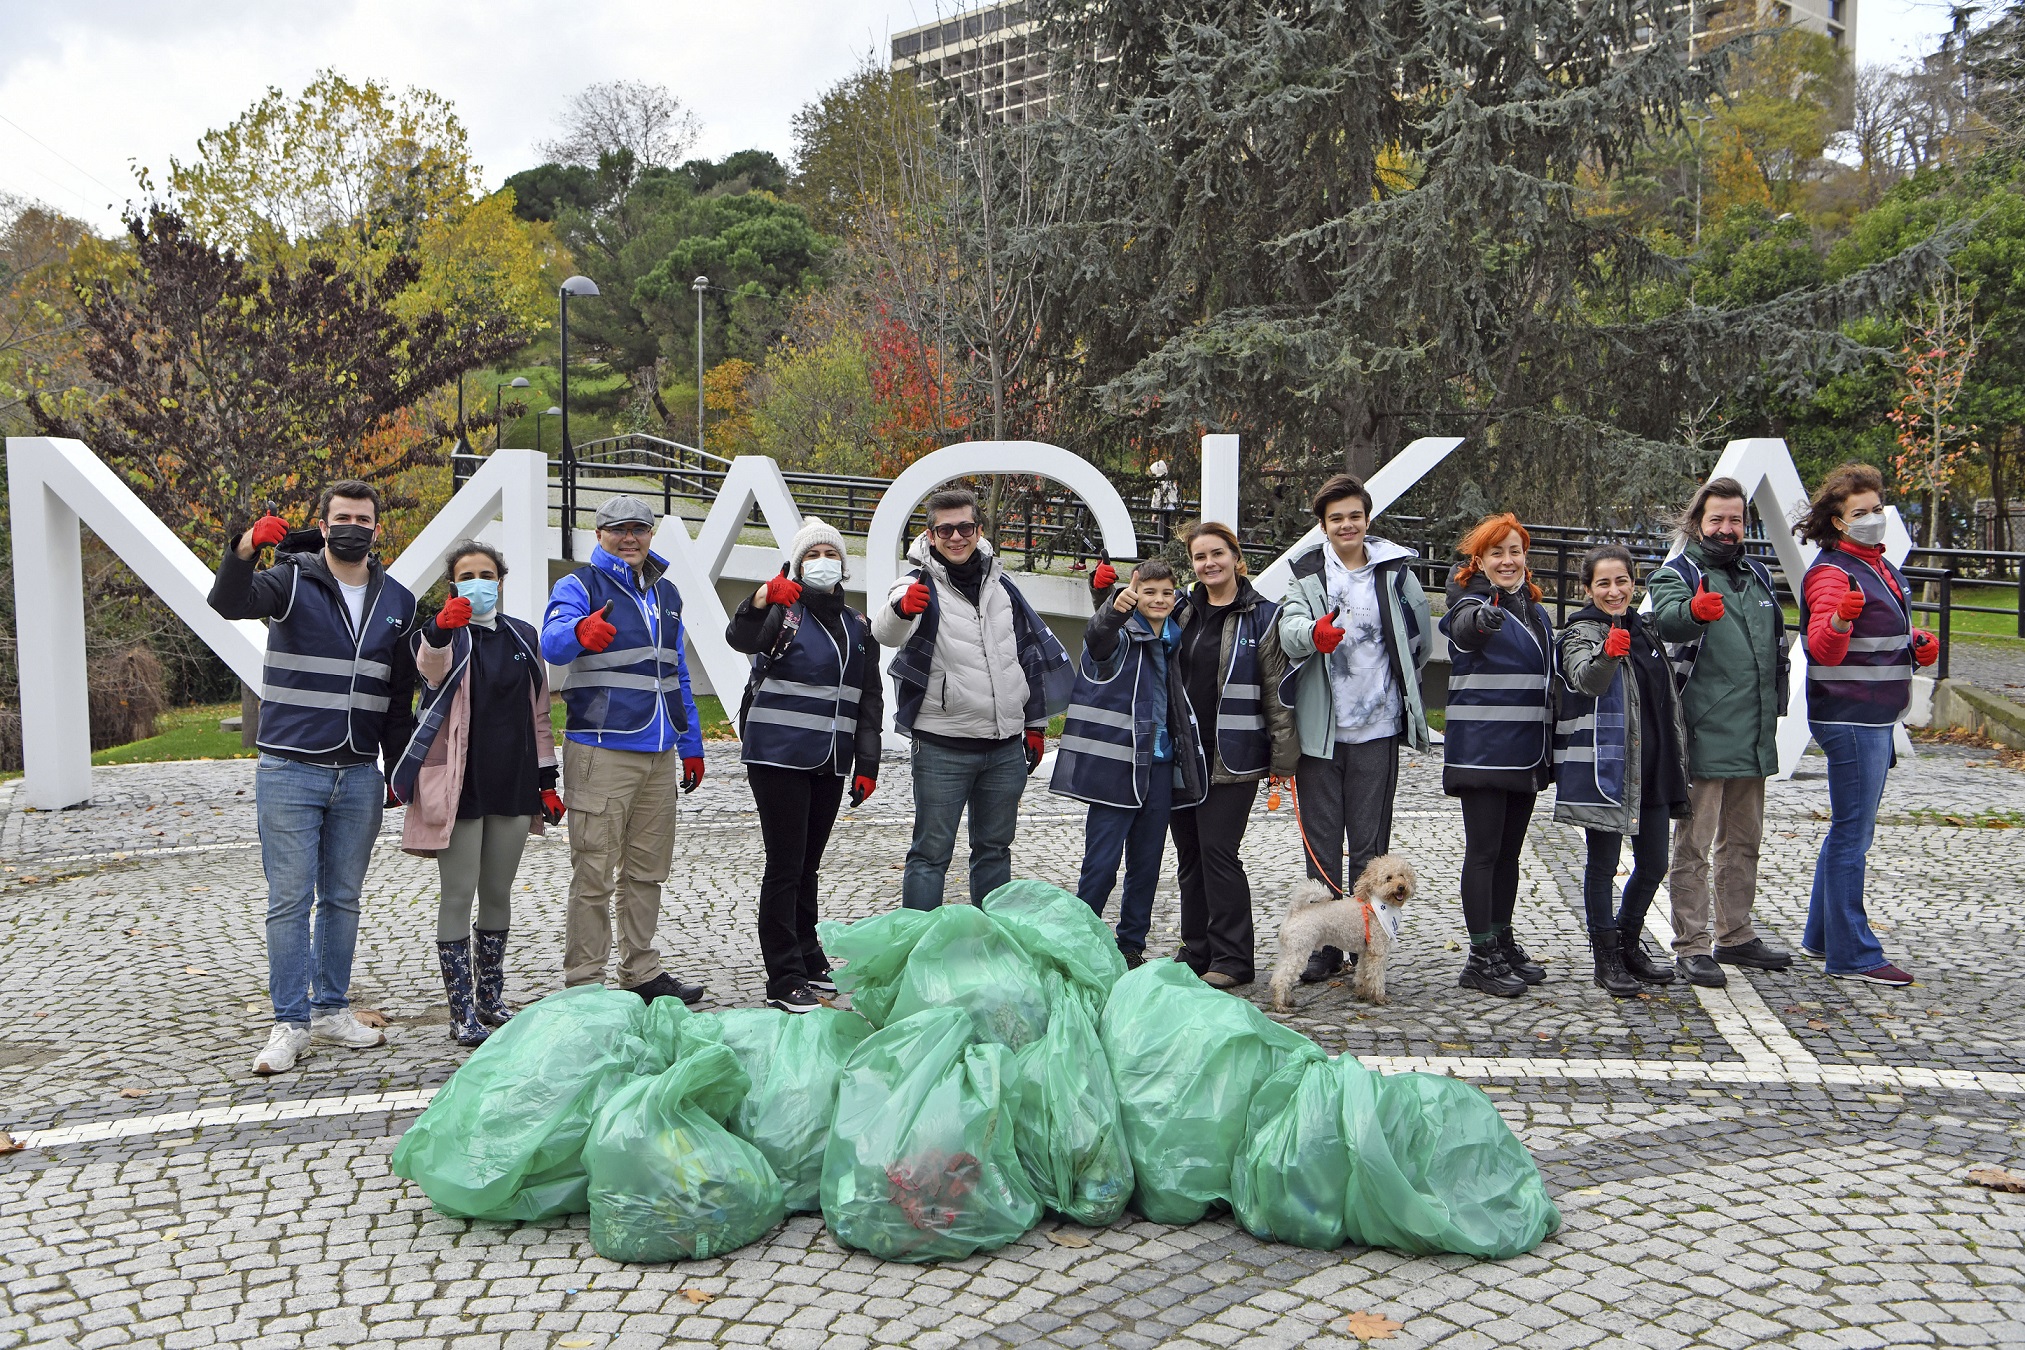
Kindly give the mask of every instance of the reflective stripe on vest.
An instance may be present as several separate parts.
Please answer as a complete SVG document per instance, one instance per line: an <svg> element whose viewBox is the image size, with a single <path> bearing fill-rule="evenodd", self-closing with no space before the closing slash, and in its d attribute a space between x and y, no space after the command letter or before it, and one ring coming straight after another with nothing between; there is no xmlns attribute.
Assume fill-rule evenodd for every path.
<svg viewBox="0 0 2025 1350"><path fill-rule="evenodd" d="M400 643L412 624L415 600L405 588L383 575L354 635L344 600L317 580L306 579L297 568L287 611L268 626L268 648L263 659L261 722L258 740L262 748L307 754L353 753L377 757L384 716L391 706L393 665Z"/></svg>
<svg viewBox="0 0 2025 1350"><path fill-rule="evenodd" d="M1834 568L1853 580L1864 593L1866 604L1852 627L1847 653L1840 665L1815 665L1810 659L1806 673L1808 717L1816 722L1887 726L1897 721L1908 705L1914 666L1909 608L1900 596L1910 595L1904 577L1888 560L1879 559L1899 588L1897 596L1876 569L1863 560L1837 550L1823 550L1813 566ZM1801 624L1803 633L1808 632L1810 617L1802 587Z"/></svg>
<svg viewBox="0 0 2025 1350"><path fill-rule="evenodd" d="M804 617L789 647L776 658L754 657L754 669L767 671L754 686L741 729L741 759L746 763L813 771L828 767L840 777L851 773L855 764L855 735L864 675L865 620L848 608L841 613L847 650L840 650L835 636L820 622Z"/></svg>
<svg viewBox="0 0 2025 1350"><path fill-rule="evenodd" d="M1674 676L1676 692L1683 691L1697 664L1704 640L1702 635L1688 642L1666 644L1665 651ZM1698 589L1704 573L1692 560L1682 553L1667 559L1662 565L1674 571L1686 584L1691 595ZM1777 604L1777 591L1769 571L1756 559L1746 557L1744 561L1751 574L1755 577L1773 603Z"/></svg>
<svg viewBox="0 0 2025 1350"><path fill-rule="evenodd" d="M1564 683L1561 693L1563 714L1554 727L1554 754L1558 800L1571 804L1619 807L1625 802L1627 735L1626 668L1621 662L1608 688L1599 699L1587 696Z"/></svg>
<svg viewBox="0 0 2025 1350"><path fill-rule="evenodd" d="M1115 668L1108 677L1085 649L1077 671L1050 786L1053 792L1091 802L1131 808L1143 804L1152 771L1172 772L1172 762L1152 763L1154 729L1149 722L1152 693L1147 682L1147 663L1166 660L1164 645L1121 627ZM1169 690L1171 698L1185 698L1181 690Z"/></svg>
<svg viewBox="0 0 2025 1350"><path fill-rule="evenodd" d="M559 685L568 711L567 730L603 735L644 732L655 724L657 700L676 736L687 730L687 717L681 694L681 599L673 584L662 577L648 593L624 585L598 567L584 566L573 573L585 591L592 614L611 601L608 619L617 630L611 646L601 653L584 652L572 661Z"/></svg>
<svg viewBox="0 0 2025 1350"><path fill-rule="evenodd" d="M1451 642L1452 673L1448 683L1444 754L1447 765L1465 768L1527 770L1547 762L1552 748L1550 685L1555 665L1551 629L1543 648L1539 632L1519 612L1510 612L1504 626L1491 636L1482 651L1468 652ZM1446 636L1452 620L1466 610L1460 605L1445 614L1440 626ZM1531 606L1545 623L1544 610Z"/></svg>
<svg viewBox="0 0 2025 1350"><path fill-rule="evenodd" d="M1261 673L1258 660L1259 645L1276 621L1277 606L1262 600L1237 615L1230 662L1223 674L1217 709L1216 752L1226 771L1237 776L1265 773L1270 768L1271 750L1261 699Z"/></svg>

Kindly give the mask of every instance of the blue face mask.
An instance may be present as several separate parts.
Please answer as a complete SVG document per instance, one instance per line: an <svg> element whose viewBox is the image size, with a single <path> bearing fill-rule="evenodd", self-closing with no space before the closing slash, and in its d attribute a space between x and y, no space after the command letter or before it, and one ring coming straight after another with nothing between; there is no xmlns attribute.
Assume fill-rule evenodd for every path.
<svg viewBox="0 0 2025 1350"><path fill-rule="evenodd" d="M493 579L471 579L455 582L455 592L470 601L474 616L483 616L493 613L497 608L499 597L499 582Z"/></svg>

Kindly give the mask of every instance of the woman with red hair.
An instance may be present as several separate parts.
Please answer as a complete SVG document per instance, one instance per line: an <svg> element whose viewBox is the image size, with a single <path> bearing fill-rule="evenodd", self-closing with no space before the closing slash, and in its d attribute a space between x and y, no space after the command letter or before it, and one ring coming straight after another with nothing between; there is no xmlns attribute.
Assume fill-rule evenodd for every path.
<svg viewBox="0 0 2025 1350"><path fill-rule="evenodd" d="M1515 997L1546 978L1544 969L1529 957L1512 932L1521 851L1537 795L1551 780L1553 718L1552 685L1556 664L1554 635L1526 560L1531 538L1514 514L1504 513L1484 518L1457 545L1464 559L1452 572L1446 586L1447 610L1439 625L1451 648L1444 753L1443 791L1461 800L1466 838L1460 890L1471 949L1458 984L1501 997Z"/></svg>

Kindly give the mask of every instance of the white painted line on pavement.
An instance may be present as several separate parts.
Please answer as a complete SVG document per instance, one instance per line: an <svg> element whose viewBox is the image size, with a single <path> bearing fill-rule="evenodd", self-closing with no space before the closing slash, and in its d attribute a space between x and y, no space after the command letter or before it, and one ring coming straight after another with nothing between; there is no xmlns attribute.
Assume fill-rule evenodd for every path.
<svg viewBox="0 0 2025 1350"><path fill-rule="evenodd" d="M436 1090L429 1090L356 1095L339 1098L313 1098L126 1117L30 1131L15 1137L24 1148L45 1148L207 1128L275 1123L317 1117L420 1110L428 1105Z"/></svg>

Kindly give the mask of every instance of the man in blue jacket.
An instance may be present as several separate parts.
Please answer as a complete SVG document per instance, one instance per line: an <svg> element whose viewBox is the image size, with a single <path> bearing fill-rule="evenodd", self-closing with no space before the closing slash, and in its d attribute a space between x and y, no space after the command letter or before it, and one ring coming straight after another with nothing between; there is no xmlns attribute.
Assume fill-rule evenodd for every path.
<svg viewBox="0 0 2025 1350"><path fill-rule="evenodd" d="M666 561L651 551L654 511L636 496L618 496L599 506L595 518L598 543L588 563L557 582L546 611L540 644L546 661L568 669L560 684L567 710L563 771L573 870L566 915L565 984L601 983L613 938L612 911L616 909L620 984L647 1001L669 994L693 1003L705 990L668 975L653 944L674 844L678 783L683 794L695 790L705 775L701 729L683 649L681 597L666 575Z"/></svg>
<svg viewBox="0 0 2025 1350"><path fill-rule="evenodd" d="M313 1040L359 1050L383 1044L385 1036L355 1019L348 1000L363 881L388 797L381 762L391 771L414 729L411 707L414 669L407 639L414 623L415 597L369 556L379 533L379 491L361 480L343 480L326 487L319 509L320 528L293 532L271 512L232 540L219 569L208 603L225 618L269 620L257 738L256 816L268 893L266 936L274 1027L253 1068L260 1075L287 1072ZM255 570L258 551L276 545L272 566Z"/></svg>

